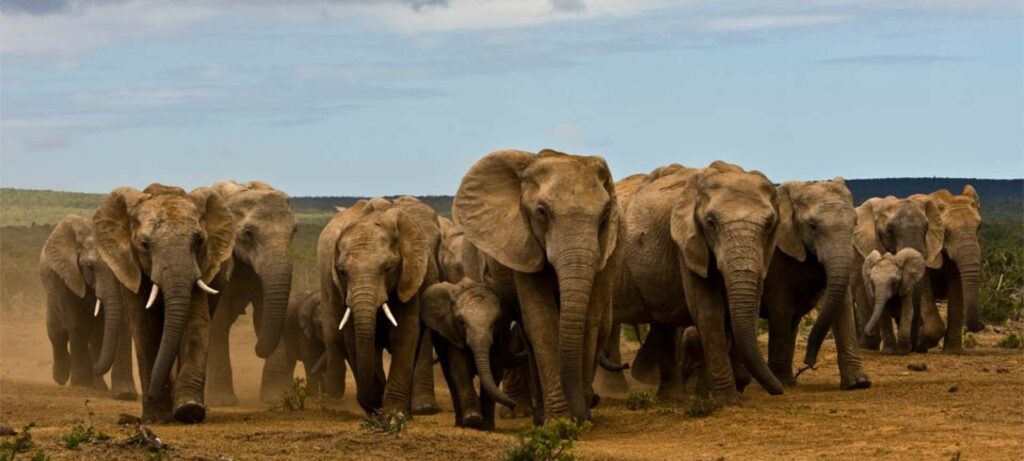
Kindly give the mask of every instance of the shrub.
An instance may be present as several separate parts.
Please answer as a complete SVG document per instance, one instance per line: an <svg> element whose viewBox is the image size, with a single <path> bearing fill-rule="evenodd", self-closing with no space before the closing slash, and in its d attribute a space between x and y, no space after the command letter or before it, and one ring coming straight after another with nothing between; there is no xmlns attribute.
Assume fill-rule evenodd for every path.
<svg viewBox="0 0 1024 461"><path fill-rule="evenodd" d="M1024 247L1021 240L1020 229L1008 220L987 221L982 233L982 280L979 289L979 305L982 317L990 323L1002 323L1009 319L1018 319L1024 311L1024 261Z"/></svg>
<svg viewBox="0 0 1024 461"><path fill-rule="evenodd" d="M362 423L362 427L372 431L396 435L400 433L406 428L408 418L403 412L392 412L378 411L365 417Z"/></svg>
<svg viewBox="0 0 1024 461"><path fill-rule="evenodd" d="M568 461L577 459L572 452L574 443L592 426L588 421L579 424L567 419L556 419L540 427L532 427L519 432L516 443L507 450L505 457L505 461Z"/></svg>
<svg viewBox="0 0 1024 461"><path fill-rule="evenodd" d="M0 445L0 461L14 460L18 453L22 453L27 451L34 447L34 443L32 439L31 430L37 425L33 421L22 427L21 432L6 437ZM45 459L45 455L40 451L34 455L32 459Z"/></svg>
<svg viewBox="0 0 1024 461"><path fill-rule="evenodd" d="M977 347L978 343L976 336L972 332L968 332L964 335L963 342L963 347L970 349Z"/></svg>
<svg viewBox="0 0 1024 461"><path fill-rule="evenodd" d="M62 436L61 439L66 449L76 449L82 444L94 442L102 442L111 440L111 436L97 429L91 424L95 414L89 406L89 399L85 400L88 417L88 422L80 420L74 422L70 433Z"/></svg>
<svg viewBox="0 0 1024 461"><path fill-rule="evenodd" d="M1014 349L1018 349L1024 346L1024 342L1020 336L1014 333L1011 333L1003 338L999 343L1000 348Z"/></svg>
<svg viewBox="0 0 1024 461"><path fill-rule="evenodd" d="M703 418L711 415L721 408L721 404L713 398L694 395L689 398L685 411L687 416L693 418Z"/></svg>
<svg viewBox="0 0 1024 461"><path fill-rule="evenodd" d="M312 394L304 378L298 378L293 380L292 385L287 389L282 392L282 403L278 408L288 412L305 410L306 406L306 399Z"/></svg>
<svg viewBox="0 0 1024 461"><path fill-rule="evenodd" d="M626 398L626 405L629 410L641 410L649 408L653 406L657 403L656 397L645 391L633 389L629 391Z"/></svg>

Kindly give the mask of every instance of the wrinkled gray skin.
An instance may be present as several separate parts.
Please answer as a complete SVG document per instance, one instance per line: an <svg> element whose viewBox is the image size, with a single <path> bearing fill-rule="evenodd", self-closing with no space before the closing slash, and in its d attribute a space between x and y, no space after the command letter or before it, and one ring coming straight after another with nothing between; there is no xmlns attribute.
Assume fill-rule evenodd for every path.
<svg viewBox="0 0 1024 461"><path fill-rule="evenodd" d="M768 367L757 343L756 320L760 306L763 282L775 247L776 230L779 220L779 207L775 186L762 174L722 162L714 162L706 169L693 169L672 165L654 170L633 194L626 208L625 269L616 280L614 302L617 316L625 323L651 322L651 332L633 364L633 375L653 374L642 364L660 364L659 395L675 399L683 395L682 383L674 356L680 328L695 325L700 334L713 396L721 403L731 405L739 403L738 391L750 380L747 370L770 394L782 394L782 385Z"/></svg>
<svg viewBox="0 0 1024 461"><path fill-rule="evenodd" d="M115 399L134 401L137 397L132 370L130 335L118 336L114 333L128 322L119 295L119 283L99 256L93 241L91 221L77 215L69 215L56 224L40 255L39 270L47 298L47 328L53 351L53 379L62 386L70 379L72 385L107 390L103 376L113 365L111 389ZM96 310L98 298L101 303L102 318ZM106 337L110 343L102 343Z"/></svg>
<svg viewBox="0 0 1024 461"><path fill-rule="evenodd" d="M909 354L912 349L912 327L916 313L920 305L920 295L919 282L925 272L925 263L921 254L910 248L904 248L894 255L890 253L880 254L877 250L870 253L865 259L862 269L862 276L868 296L873 302L873 311L864 328L865 333L876 331L880 320L885 313L897 320L898 331L897 338L897 353L901 355Z"/></svg>
<svg viewBox="0 0 1024 461"><path fill-rule="evenodd" d="M237 405L238 401L234 391L229 347L231 326L251 303L253 307L253 324L257 338L255 353L259 358L267 358L276 350L283 332L292 279L291 245L296 228L296 221L287 195L265 183L254 181L244 184L233 181L219 181L211 188L218 193L231 211L234 221L235 243L230 261L223 266L217 282L222 288L215 305L211 324L210 345L206 391L207 402L212 406ZM261 401L272 402L279 400L281 391L290 386L290 379L284 380L265 375L261 387Z"/></svg>
<svg viewBox="0 0 1024 461"><path fill-rule="evenodd" d="M905 248L911 248L923 255L927 267L934 270L943 266L942 250L945 232L939 207L932 198L899 199L893 196L882 198L871 198L857 208L857 222L854 232L854 246L857 251L853 264L855 268L862 267L865 258L873 251L895 253ZM875 332L865 334L864 327L873 310L874 302L867 294L862 278L854 271L850 284L850 289L853 296L860 347L877 351L880 341L884 338L884 351L895 354L897 346L891 323L884 314ZM916 339L914 349L922 352L938 344L945 334L945 326L941 318L930 310L921 310L920 332L913 335ZM931 293L931 285L928 276L919 281L921 293Z"/></svg>
<svg viewBox="0 0 1024 461"><path fill-rule="evenodd" d="M501 392L498 387L507 358L509 316L503 313L498 295L484 285L467 278L456 284L445 282L432 285L424 293L421 315L424 323L431 332L452 398L457 426L493 430L495 426L494 412L496 401L513 408L516 403ZM474 376L479 377L481 389L479 397L473 385Z"/></svg>
<svg viewBox="0 0 1024 461"><path fill-rule="evenodd" d="M465 232L465 239L486 255L513 272L515 287L543 398L544 418L571 417L580 421L589 420L593 393L592 384L598 356L611 326L611 283L622 253L615 253L618 236L622 232L615 203L615 190L607 165L602 158L569 155L549 150L536 154L514 150L492 152L474 164L463 178L453 203L453 220Z"/></svg>
<svg viewBox="0 0 1024 461"><path fill-rule="evenodd" d="M368 414L380 409L411 413L414 370L421 338L420 297L423 290L439 279L436 258L440 237L436 214L430 207L411 197L402 197L393 202L383 199L363 200L337 214L322 231L318 244L318 264L320 269L323 331L328 353L326 381L329 387L340 378L338 373L346 354L355 374L357 401ZM386 347L392 356L390 371L384 379L381 354ZM341 334L345 347L338 347L338 327L347 309L352 313ZM386 318L383 307L386 302L398 323L396 327Z"/></svg>
<svg viewBox="0 0 1024 461"><path fill-rule="evenodd" d="M804 182L787 182L778 187L779 218L775 252L765 281L761 316L769 320L769 365L776 377L785 385L796 385L792 368L799 322L822 300L821 309L809 336L805 364L809 366L816 366L818 351L830 328L836 341L841 389L858 389L870 387L871 383L863 368L858 354L852 304L848 291L854 253L852 238L856 217L851 195L842 177L828 181Z"/></svg>
<svg viewBox="0 0 1024 461"><path fill-rule="evenodd" d="M317 396L322 391L323 377L326 362L326 349L323 339L323 328L320 310L319 294L305 291L292 294L287 311L284 334L278 348L265 362L263 369L264 382L271 380L280 380L291 384L297 362L301 360L304 368L307 386ZM278 393L277 400L281 399Z"/></svg>
<svg viewBox="0 0 1024 461"><path fill-rule="evenodd" d="M234 244L234 226L231 214L220 196L208 188L200 188L186 194L181 188L152 184L142 191L126 187L116 189L105 197L93 217L94 239L102 259L120 282L122 305L127 309L131 322L143 391L142 419L147 422L177 421L187 423L201 422L205 417L204 388L210 316L208 294L199 284L210 284L230 255ZM145 307L155 285L159 289L150 308Z"/></svg>

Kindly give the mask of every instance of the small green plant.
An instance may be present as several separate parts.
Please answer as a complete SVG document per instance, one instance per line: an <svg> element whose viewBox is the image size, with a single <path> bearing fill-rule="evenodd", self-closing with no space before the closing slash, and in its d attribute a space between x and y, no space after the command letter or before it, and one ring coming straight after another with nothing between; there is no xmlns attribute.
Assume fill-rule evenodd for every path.
<svg viewBox="0 0 1024 461"><path fill-rule="evenodd" d="M282 402L279 408L287 412L306 410L306 399L311 395L311 391L308 386L305 379L301 378L293 379L292 385L287 389L282 392Z"/></svg>
<svg viewBox="0 0 1024 461"><path fill-rule="evenodd" d="M0 461L14 460L17 454L25 452L33 448L34 444L31 433L31 429L37 426L33 421L22 427L20 432L14 435L6 437L0 445ZM40 450L34 455L32 459L36 459L37 455L45 457Z"/></svg>
<svg viewBox="0 0 1024 461"><path fill-rule="evenodd" d="M976 336L970 332L966 332L963 338L963 347L970 349L976 348L978 346L978 342Z"/></svg>
<svg viewBox="0 0 1024 461"><path fill-rule="evenodd" d="M694 395L689 398L687 403L685 412L688 417L695 418L701 418L709 416L721 408L721 404L713 398Z"/></svg>
<svg viewBox="0 0 1024 461"><path fill-rule="evenodd" d="M1018 349L1024 346L1024 340L1022 340L1021 336L1015 333L1011 333L1003 338L999 343L1000 348L1013 349Z"/></svg>
<svg viewBox="0 0 1024 461"><path fill-rule="evenodd" d="M111 440L111 436L95 428L92 423L95 415L89 405L90 400L86 399L85 404L87 412L88 421L77 420L73 423L71 432L60 437L66 449L76 449L83 444L93 442L103 442Z"/></svg>
<svg viewBox="0 0 1024 461"><path fill-rule="evenodd" d="M372 431L396 435L402 432L405 428L407 424L408 418L403 412L396 412L378 411L365 417L362 423L362 427Z"/></svg>
<svg viewBox="0 0 1024 461"><path fill-rule="evenodd" d="M626 398L626 405L628 409L636 411L650 408L657 404L657 400L655 396L645 391L635 389L629 391Z"/></svg>
<svg viewBox="0 0 1024 461"><path fill-rule="evenodd" d="M532 427L519 432L516 443L507 450L505 457L505 461L569 461L577 459L572 452L574 444L592 426L588 421L578 424L568 419L556 419L540 427Z"/></svg>

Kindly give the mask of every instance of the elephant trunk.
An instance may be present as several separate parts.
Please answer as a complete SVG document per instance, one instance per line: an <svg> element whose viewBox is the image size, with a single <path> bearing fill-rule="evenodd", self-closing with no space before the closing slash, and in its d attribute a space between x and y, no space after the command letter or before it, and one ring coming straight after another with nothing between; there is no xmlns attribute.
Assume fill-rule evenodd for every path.
<svg viewBox="0 0 1024 461"><path fill-rule="evenodd" d="M807 349L805 355L804 364L811 367L815 366L820 349L826 335L841 313L846 303L850 272L850 263L853 257L851 246L848 242L844 247L847 254L841 257L834 256L825 266L827 279L824 303L809 335ZM837 255L844 253L831 253Z"/></svg>
<svg viewBox="0 0 1024 461"><path fill-rule="evenodd" d="M958 240L961 242L955 252L956 256L955 261L960 273L963 296L963 303L966 315L966 326L969 331L976 332L983 330L985 326L981 319L978 301L978 290L981 279L981 253L977 238L973 233Z"/></svg>
<svg viewBox="0 0 1024 461"><path fill-rule="evenodd" d="M579 421L587 420L590 406L584 391L585 384L583 374L583 356L584 336L587 326L587 318L595 273L596 255L593 250L597 245L593 245L569 249L560 253L554 260L554 266L558 276L560 296L559 338L561 379L564 393L572 416Z"/></svg>
<svg viewBox="0 0 1024 461"><path fill-rule="evenodd" d="M102 340L101 350L97 361L94 365L94 373L98 375L106 374L113 365L116 350L120 341L121 330L124 322L123 318L124 308L118 296L114 295L112 296L103 297L104 321L104 332Z"/></svg>
<svg viewBox="0 0 1024 461"><path fill-rule="evenodd" d="M867 323L865 324L863 334L866 336L873 336L877 331L878 323L885 308L887 301L886 295L882 293L876 293L874 303L872 314Z"/></svg>
<svg viewBox="0 0 1024 461"><path fill-rule="evenodd" d="M178 280L178 282L161 288L164 298L164 323L162 336L151 374L149 394L153 396L160 395L167 382L171 368L178 356L182 338L188 325L193 287L195 280L180 276L168 280ZM190 282L184 282L180 280L190 280Z"/></svg>
<svg viewBox="0 0 1024 461"><path fill-rule="evenodd" d="M263 310L258 331L258 339L255 347L257 356L261 358L267 358L274 352L283 334L292 279L292 264L287 258L266 270L260 277L263 293Z"/></svg>
<svg viewBox="0 0 1024 461"><path fill-rule="evenodd" d="M488 394L493 400L509 408L515 408L515 401L510 398L500 390L494 379L490 364L490 357L489 353L491 348L492 342L488 339L479 338L468 342L473 354L482 390Z"/></svg>
<svg viewBox="0 0 1024 461"><path fill-rule="evenodd" d="M376 361L376 323L378 306L373 295L354 295L351 307L355 333L355 344L356 352L355 373L357 388L357 401L368 414L381 406L380 396L376 395L376 372L378 365Z"/></svg>

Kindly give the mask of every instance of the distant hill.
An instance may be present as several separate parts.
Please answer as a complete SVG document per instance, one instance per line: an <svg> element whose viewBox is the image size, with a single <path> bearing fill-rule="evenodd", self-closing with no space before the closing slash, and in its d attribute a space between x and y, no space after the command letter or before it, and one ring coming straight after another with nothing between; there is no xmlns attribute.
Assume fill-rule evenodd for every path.
<svg viewBox="0 0 1024 461"><path fill-rule="evenodd" d="M892 195L901 197L919 193L928 193L941 189L946 189L955 194L959 194L965 185L969 184L974 187L983 202L989 199L1009 199L1024 200L1024 179L1001 180L987 179L957 178L884 178L882 179L850 179L846 180L848 186L854 196L855 203L859 204L868 198Z"/></svg>

